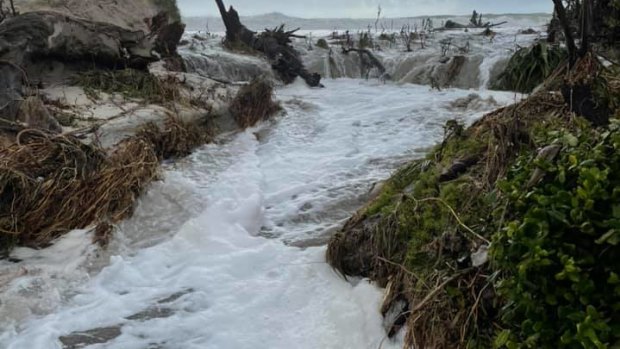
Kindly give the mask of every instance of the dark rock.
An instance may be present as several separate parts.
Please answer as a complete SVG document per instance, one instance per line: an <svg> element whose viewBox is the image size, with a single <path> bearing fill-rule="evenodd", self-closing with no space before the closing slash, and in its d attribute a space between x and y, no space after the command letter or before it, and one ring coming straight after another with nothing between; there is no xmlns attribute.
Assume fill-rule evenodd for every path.
<svg viewBox="0 0 620 349"><path fill-rule="evenodd" d="M480 156L474 155L467 158L458 160L453 163L451 167L447 169L441 174L439 178L439 182L441 183L453 180L458 178L462 174L466 172L470 167L478 163Z"/></svg>
<svg viewBox="0 0 620 349"><path fill-rule="evenodd" d="M461 29L468 28L468 26L455 22L451 20L449 20L445 22L444 28L449 29Z"/></svg>
<svg viewBox="0 0 620 349"><path fill-rule="evenodd" d="M171 317L175 312L169 308L153 307L143 311L130 316L126 318L127 320L138 321L146 321L154 319L165 318Z"/></svg>
<svg viewBox="0 0 620 349"><path fill-rule="evenodd" d="M158 301L158 304L166 304L174 302L184 296L193 292L195 291L192 289L186 289L188 290L181 291L171 295L171 296L165 298Z"/></svg>
<svg viewBox="0 0 620 349"><path fill-rule="evenodd" d="M92 345L106 343L120 336L121 334L121 326L113 326L109 327L99 328L81 332L76 332L66 336L61 336L59 339L63 346L63 349L78 349L85 348Z"/></svg>

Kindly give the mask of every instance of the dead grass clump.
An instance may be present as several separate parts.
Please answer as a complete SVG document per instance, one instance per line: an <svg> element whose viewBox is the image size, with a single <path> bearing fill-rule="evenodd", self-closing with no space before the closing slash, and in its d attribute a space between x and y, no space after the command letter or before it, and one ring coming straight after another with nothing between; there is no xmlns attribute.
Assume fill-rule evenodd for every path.
<svg viewBox="0 0 620 349"><path fill-rule="evenodd" d="M537 133L544 132L552 125L562 125L570 128L571 118L569 109L565 105L561 94L541 91L517 103L490 113L474 124L468 130L468 137L486 142L481 160L484 165L483 171L477 172L483 175L481 179L488 189L492 188L498 179L503 177L511 166L518 155L525 150L531 150L544 145L534 143L533 139Z"/></svg>
<svg viewBox="0 0 620 349"><path fill-rule="evenodd" d="M268 119L276 113L281 110L280 105L273 100L273 95L274 89L273 85L263 79L255 79L240 89L233 101L230 108L233 115L238 125L243 128L251 127L255 125L259 122Z"/></svg>
<svg viewBox="0 0 620 349"><path fill-rule="evenodd" d="M7 253L15 244L39 248L47 246L56 238L74 229L83 229L97 223L94 240L101 245L106 245L112 231L112 224L132 215L137 199L158 176L159 160L168 157L186 155L193 149L208 140L206 132L201 128L170 118L162 128L155 125L148 125L138 134L121 142L111 153L107 153L97 146L84 144L78 139L72 136L53 135L39 130L23 129L15 132L14 142L7 147L0 149L0 251Z"/></svg>
<svg viewBox="0 0 620 349"><path fill-rule="evenodd" d="M83 144L76 138L69 136L54 136L35 130L25 129L18 133L15 144L0 150L0 231L2 235L2 250L8 250L15 244L37 247L44 247L54 239L70 230L84 228L93 223L105 218L116 221L125 217L131 213L136 197L143 192L146 186L157 174L158 162L151 145L140 139L134 139L123 142L115 152L108 156L96 146Z"/></svg>
<svg viewBox="0 0 620 349"><path fill-rule="evenodd" d="M145 139L152 145L155 152L159 159L177 158L189 155L193 150L199 146L209 142L214 136L208 127L196 124L190 124L181 120L176 117L169 117L162 127L152 121L145 125L142 130L138 132L137 136Z"/></svg>
<svg viewBox="0 0 620 349"><path fill-rule="evenodd" d="M129 215L138 196L157 174L158 161L151 145L140 139L132 139L124 142L109 157L98 147L84 144L72 137L52 136L38 131L24 130L17 137L16 143L0 151L0 230L2 234L3 250L7 250L16 244L42 248L59 236L73 229L80 229L104 218L116 221Z"/></svg>

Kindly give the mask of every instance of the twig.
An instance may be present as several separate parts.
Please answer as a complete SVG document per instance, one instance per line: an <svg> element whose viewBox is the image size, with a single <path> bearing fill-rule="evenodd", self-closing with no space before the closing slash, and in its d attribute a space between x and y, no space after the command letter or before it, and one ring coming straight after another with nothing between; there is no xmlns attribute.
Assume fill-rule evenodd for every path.
<svg viewBox="0 0 620 349"><path fill-rule="evenodd" d="M491 283L487 282L485 286L483 287L479 293L476 298L476 300L469 313L466 321L464 325L461 330L461 343L463 343L464 342L466 333L465 333L471 319L478 307L483 294L485 290L489 287ZM477 319L477 314L476 317Z"/></svg>
<svg viewBox="0 0 620 349"><path fill-rule="evenodd" d="M457 221L459 225L480 240L484 241L485 243L490 244L490 241L474 231L469 227L465 224L462 221L453 208L447 203L443 199L437 198L429 198L418 200L412 197L406 195L405 197L413 199L416 203L432 201L439 202L446 206L451 213Z"/></svg>
<svg viewBox="0 0 620 349"><path fill-rule="evenodd" d="M445 288L448 284L462 276L465 275L476 268L471 268L463 271L452 276L443 282L434 289L420 302L412 309L406 312L403 312L402 315L406 315L416 313L424 307L428 303L435 298L436 295Z"/></svg>
<svg viewBox="0 0 620 349"><path fill-rule="evenodd" d="M384 258L379 256L375 256L377 259L384 262L398 267L403 271L408 274L412 276L422 283L425 287L429 287L424 281L424 280L413 272L407 269L404 265L396 263Z"/></svg>

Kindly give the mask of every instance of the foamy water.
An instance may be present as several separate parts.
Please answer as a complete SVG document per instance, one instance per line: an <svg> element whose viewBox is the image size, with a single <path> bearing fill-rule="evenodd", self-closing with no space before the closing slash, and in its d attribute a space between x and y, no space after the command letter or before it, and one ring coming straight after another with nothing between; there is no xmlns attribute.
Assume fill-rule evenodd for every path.
<svg viewBox="0 0 620 349"><path fill-rule="evenodd" d="M103 270L88 277L78 257L90 251L86 232L73 232L50 251L50 257L72 253L65 259L48 259L37 265L38 273L15 279L1 306L26 309L45 298L46 307L11 323L11 313L3 312L2 348L62 348L59 338L73 333L102 329L116 329L115 337L89 348L316 348L377 348L385 337L379 312L381 291L366 281L346 282L324 263L325 247L297 248L287 243L312 241L353 213L372 184L408 159L420 156L441 138L444 121L456 117L470 123L493 104L474 111L456 111L448 108L449 102L470 92L461 90L434 92L423 86L395 86L346 79L327 82L326 89L310 89L300 82L277 91L287 114L256 129L222 139L220 144L208 145L167 170L164 182L156 184L142 203L135 217L121 225L121 247ZM503 105L516 97L506 93L483 93L494 97ZM20 265L28 270L28 259L38 255L21 248L16 255L27 260ZM399 342L384 341L383 348L401 346ZM161 301L178 295L172 302Z"/></svg>
<svg viewBox="0 0 620 349"><path fill-rule="evenodd" d="M164 179L154 184L140 202L134 217L121 223L108 251L101 251L91 245L89 231L73 231L47 250L16 249L12 256L20 262L0 261L0 347L13 349L92 348L137 349L244 348L401 348L401 339L386 340L379 309L383 292L366 280L345 280L324 263L325 241L364 202L374 183L387 178L398 166L423 155L442 138L445 121L455 118L469 124L487 112L520 98L512 93L486 91L492 67L505 56L510 39L508 33L498 45L475 44L484 54L479 61L480 73L471 74L482 98L467 107L454 108L450 103L471 94L472 90L448 89L433 91L427 86L348 79L325 79L325 89L311 89L299 81L276 92L286 112L274 119L244 133L224 135L214 144L206 145L184 160L166 164ZM232 81L243 80L259 73L271 73L267 64L255 58L242 57L222 52L214 40L183 54L196 58L195 72ZM407 76L417 69L416 60L437 54L431 49L412 58L397 50L379 54L394 72L402 66ZM325 63L327 59L314 52L304 52L307 61L316 55ZM516 38L530 43L534 36ZM349 69L346 62L340 61L343 70ZM449 34L467 38L468 33Z"/></svg>
<svg viewBox="0 0 620 349"><path fill-rule="evenodd" d="M358 42L360 33L369 33L373 40L370 49L375 57L382 62L391 81L399 83L409 83L430 85L434 81L443 87L454 87L468 89L486 89L496 82L511 56L518 48L528 46L535 40L544 39L549 15L521 15L517 16L493 16L486 19L495 23L507 22L492 28L494 36L483 35L484 28L474 28L451 30L438 30L431 33L424 33L424 44L419 40L414 40L411 45L412 52L407 51L400 34L402 26L422 33L422 18L404 18L384 21L387 26L376 29L367 27L364 20L344 21L344 26L325 26L334 21L314 20L304 20L300 22L288 17L280 19L292 28L335 28L331 30L303 30L298 33L307 37L293 40L293 44L300 53L304 63L310 71L321 74L326 78L366 78L359 55L355 53L343 54L341 47L342 38L333 39L332 32L343 36L347 31L354 42ZM185 38L191 43L181 48L190 71L228 81L245 80L257 75L273 76L269 66L255 57L242 57L221 52L222 32L211 33L209 40L195 40L191 37L197 32L190 32ZM437 17L432 20L437 29L450 19L467 25L470 17ZM270 28L273 18L256 17L249 22L251 27ZM316 44L319 38L326 39L331 49L319 48ZM377 69L371 69L368 73L369 78L379 78L381 74ZM395 42L380 39L381 34L395 35ZM531 29L534 33L521 33L525 29ZM458 64L452 64L456 58ZM205 33L198 34L204 37Z"/></svg>

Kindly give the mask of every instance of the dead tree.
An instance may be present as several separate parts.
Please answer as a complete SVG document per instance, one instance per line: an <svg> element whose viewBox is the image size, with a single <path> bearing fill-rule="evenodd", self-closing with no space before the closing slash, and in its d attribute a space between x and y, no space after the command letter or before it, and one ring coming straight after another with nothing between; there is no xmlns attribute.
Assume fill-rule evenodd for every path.
<svg viewBox="0 0 620 349"><path fill-rule="evenodd" d="M564 32L567 48L569 60L569 66L572 67L575 63L577 59L577 49L572 33L570 22L563 4L561 0L553 0L557 17Z"/></svg>
<svg viewBox="0 0 620 349"><path fill-rule="evenodd" d="M405 44L407 53L408 52L412 52L411 44L413 40L413 33L411 32L409 24L403 26L400 33L402 39Z"/></svg>
<svg viewBox="0 0 620 349"><path fill-rule="evenodd" d="M581 79L566 78L561 90L565 103L570 106L570 110L587 119L595 126L603 126L608 124L610 119L611 111L607 103L602 103L596 92L594 77L598 72L592 71L587 74L589 78ZM578 75L583 73L589 69L590 63L586 63L586 66L582 65L578 65L579 60L586 59L591 49L591 45L590 41L592 33L593 15L592 1L583 1L580 3L581 9L574 8L571 12L579 12L579 32L581 36L581 41L579 49L576 45L571 20L561 0L553 0L555 7L555 14L564 33L568 53L569 67L571 72Z"/></svg>
<svg viewBox="0 0 620 349"><path fill-rule="evenodd" d="M308 85L312 87L322 86L320 85L321 76L316 73L310 73L303 64L300 55L293 47L291 38L304 38L295 34L297 30L285 31L283 25L272 30L267 29L263 32L259 34L250 30L241 23L238 12L231 6L227 11L222 0L215 0L226 29L226 40L231 43L242 43L248 47L264 54L272 64L272 68L276 71L281 79L286 83L292 83L298 76L305 80Z"/></svg>

